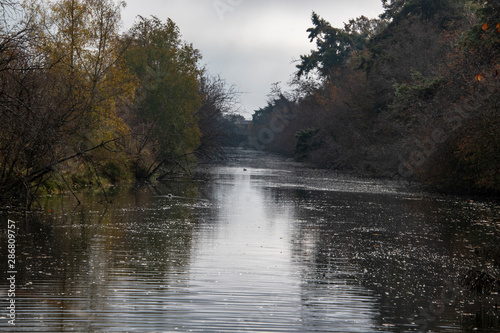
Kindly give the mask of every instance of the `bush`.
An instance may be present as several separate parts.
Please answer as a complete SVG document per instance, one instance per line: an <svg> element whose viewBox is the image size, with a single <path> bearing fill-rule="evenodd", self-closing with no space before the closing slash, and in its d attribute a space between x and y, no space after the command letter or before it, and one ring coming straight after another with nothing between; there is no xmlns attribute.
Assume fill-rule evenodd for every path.
<svg viewBox="0 0 500 333"><path fill-rule="evenodd" d="M315 150L321 146L321 140L317 136L320 130L316 129L308 128L309 129L304 129L297 132L295 136L297 140L295 151L296 158L300 159L304 159L308 157L311 152Z"/></svg>

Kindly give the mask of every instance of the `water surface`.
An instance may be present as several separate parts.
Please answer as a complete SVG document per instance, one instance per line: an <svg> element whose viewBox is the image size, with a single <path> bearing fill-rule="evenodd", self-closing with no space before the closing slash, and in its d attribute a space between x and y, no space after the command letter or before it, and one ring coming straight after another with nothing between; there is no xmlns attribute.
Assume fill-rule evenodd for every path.
<svg viewBox="0 0 500 333"><path fill-rule="evenodd" d="M397 183L375 180L361 180L307 167L278 157L256 152L240 151L234 160L221 164L201 166L195 180L178 181L163 185L116 189L109 196L113 204L104 204L102 194L79 193L83 204L78 207L70 196L43 199L40 203L41 211L24 214L5 212L0 215L3 226L8 218L18 221L17 258L16 327L9 326L5 301L0 312L0 330L16 332L283 332L499 332L498 295L479 297L466 292L459 282L462 274L471 268L482 268L485 264L474 249L496 243L500 225L498 204L468 198L432 195L409 189ZM3 227L1 261L2 301L7 293L7 230Z"/></svg>

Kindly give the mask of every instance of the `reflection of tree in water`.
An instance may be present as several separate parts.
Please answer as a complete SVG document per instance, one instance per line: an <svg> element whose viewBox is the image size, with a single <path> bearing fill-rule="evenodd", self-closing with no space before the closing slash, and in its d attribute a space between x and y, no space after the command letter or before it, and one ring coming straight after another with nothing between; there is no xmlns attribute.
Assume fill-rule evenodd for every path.
<svg viewBox="0 0 500 333"><path fill-rule="evenodd" d="M300 271L301 289L301 314L304 327L311 330L319 330L330 331L334 327L338 330L345 329L350 331L353 327L359 329L375 329L376 325L375 319L377 310L377 301L371 292L357 282L358 268L350 263L343 243L330 236L337 231L328 227L328 204L324 201L326 192L297 189L288 192L288 200L292 200L296 208L296 214L292 237L292 260L298 267ZM287 194L281 193L276 196L285 199Z"/></svg>
<svg viewBox="0 0 500 333"><path fill-rule="evenodd" d="M87 326L100 315L102 323L110 319L104 314L110 311L129 313L133 319L136 308L158 308L162 296L167 297L170 289L176 286L187 286L186 266L189 262L194 219L191 207L197 194L197 185L193 182L176 182L175 187L159 188L160 192L180 194L181 199L170 198L146 187L117 192L109 197L113 201L113 205L98 204L99 198L91 194L81 196L82 206L76 206L74 201L61 197L53 198L44 203L45 213L28 213L25 218L19 216L18 265L17 283L19 287L18 299L19 307L29 312L28 318L23 319L23 325L40 324L57 327L69 326L79 329L91 329ZM156 295L140 295L146 284L157 284ZM69 318L84 317L87 321L68 323Z"/></svg>
<svg viewBox="0 0 500 333"><path fill-rule="evenodd" d="M484 235L484 230L475 232L469 225L472 218L479 215L492 219L479 211L464 209L461 203L429 198L404 198L391 195L295 190L293 196L298 208L293 250L294 260L313 269L303 269L304 287L324 290L323 297L330 297L329 302L336 302L338 297L323 285L342 280L346 289L359 293L359 297L366 297L377 310L372 312L378 328L397 332L403 329L428 329L438 332L442 327L487 328L498 328L498 312L484 311L485 307L477 302L473 306L462 294L463 287L459 284L460 274L473 263L472 244ZM468 314L477 313L472 320Z"/></svg>

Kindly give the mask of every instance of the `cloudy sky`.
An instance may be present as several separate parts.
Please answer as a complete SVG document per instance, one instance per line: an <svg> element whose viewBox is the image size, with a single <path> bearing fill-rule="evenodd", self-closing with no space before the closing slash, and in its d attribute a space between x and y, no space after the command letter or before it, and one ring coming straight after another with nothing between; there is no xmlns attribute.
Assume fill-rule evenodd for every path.
<svg viewBox="0 0 500 333"><path fill-rule="evenodd" d="M203 62L212 74L219 74L230 84L234 84L240 92L245 115L248 119L254 111L265 106L272 83L281 82L282 87L286 89L286 84L295 70L295 60L315 47L314 43L309 42L306 30L312 26L311 19L312 10L316 12L336 27L343 27L343 23L352 18L360 16L377 17L382 11L381 0L194 0L126 0L127 5L122 14L125 30L132 25L137 15L148 16L154 15L163 20L170 18L179 26L184 40L192 44L203 53Z"/></svg>

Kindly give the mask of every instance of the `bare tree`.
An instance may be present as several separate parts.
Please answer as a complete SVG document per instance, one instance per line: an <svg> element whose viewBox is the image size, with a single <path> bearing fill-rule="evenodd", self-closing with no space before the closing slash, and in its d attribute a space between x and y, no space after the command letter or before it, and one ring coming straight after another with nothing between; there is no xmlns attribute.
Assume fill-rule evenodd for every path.
<svg viewBox="0 0 500 333"><path fill-rule="evenodd" d="M229 123L224 120L224 117L238 112L240 107L239 93L234 86L230 86L219 76L211 76L204 74L200 79L200 93L202 97L202 105L197 112L198 124L202 134L200 147L197 149L197 153L203 157L224 157L225 155L223 148L227 145L228 139L228 127Z"/></svg>

